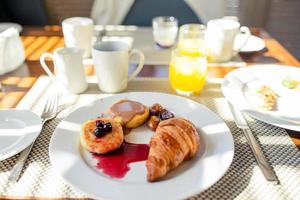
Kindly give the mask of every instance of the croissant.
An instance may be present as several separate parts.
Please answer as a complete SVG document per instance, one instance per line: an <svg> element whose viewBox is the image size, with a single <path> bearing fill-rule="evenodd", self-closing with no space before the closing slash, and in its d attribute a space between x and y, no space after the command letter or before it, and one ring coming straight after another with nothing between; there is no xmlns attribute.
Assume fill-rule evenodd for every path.
<svg viewBox="0 0 300 200"><path fill-rule="evenodd" d="M146 162L147 174L147 180L151 182L155 181L160 178L164 176L171 170L177 167L180 163L193 157L197 154L200 146L200 140L199 135L193 123L185 119L181 118L173 118L160 122L155 132L150 141L150 148L148 158Z"/></svg>

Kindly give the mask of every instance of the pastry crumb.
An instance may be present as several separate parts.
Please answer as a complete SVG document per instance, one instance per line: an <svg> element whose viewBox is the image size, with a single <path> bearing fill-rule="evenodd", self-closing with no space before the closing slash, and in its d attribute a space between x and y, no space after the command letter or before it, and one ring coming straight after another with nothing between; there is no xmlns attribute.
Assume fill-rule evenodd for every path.
<svg viewBox="0 0 300 200"><path fill-rule="evenodd" d="M257 92L259 93L261 98L263 102L262 103L262 107L264 110L271 111L275 110L275 109L277 102L278 95L271 87L264 85L259 88Z"/></svg>

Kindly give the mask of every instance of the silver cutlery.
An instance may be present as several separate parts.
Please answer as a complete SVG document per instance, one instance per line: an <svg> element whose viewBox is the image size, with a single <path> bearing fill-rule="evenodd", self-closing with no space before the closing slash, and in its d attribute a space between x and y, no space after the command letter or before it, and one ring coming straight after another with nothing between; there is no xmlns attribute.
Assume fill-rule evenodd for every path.
<svg viewBox="0 0 300 200"><path fill-rule="evenodd" d="M272 167L269 163L262 150L256 139L253 135L250 129L242 112L233 107L232 104L228 103L233 117L236 124L238 128L240 128L243 132L250 146L255 157L257 163L267 181L272 182L275 184L279 184L279 181Z"/></svg>
<svg viewBox="0 0 300 200"><path fill-rule="evenodd" d="M59 98L58 94L53 94L55 95L51 95L47 100L43 111L41 116L42 120L42 128L46 122L54 118L55 118L58 113L59 105L58 107ZM25 163L33 147L35 142L38 137L37 137L30 146L23 150L17 160L15 165L11 171L10 175L8 179L10 181L18 181L19 178Z"/></svg>

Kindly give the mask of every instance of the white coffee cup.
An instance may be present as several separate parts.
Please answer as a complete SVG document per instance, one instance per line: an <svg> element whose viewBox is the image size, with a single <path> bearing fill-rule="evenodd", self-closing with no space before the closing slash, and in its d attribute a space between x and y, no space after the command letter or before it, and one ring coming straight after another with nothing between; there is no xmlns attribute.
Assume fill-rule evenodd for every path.
<svg viewBox="0 0 300 200"><path fill-rule="evenodd" d="M225 62L231 60L232 57L237 54L242 47L246 44L249 37L251 33L248 27L244 26L240 27L240 23L238 21L226 18L222 18L220 19L213 19L208 22L206 31L205 36L205 45L209 52L211 58L213 62ZM237 49L234 49L234 44L237 34L246 34L245 40L240 45Z"/></svg>
<svg viewBox="0 0 300 200"><path fill-rule="evenodd" d="M84 53L83 57L86 58L91 57L92 41L94 24L93 26L93 20L89 18L85 17L71 17L73 18L68 18L64 20L63 19L62 25L65 43L67 48L68 47L75 47L84 49Z"/></svg>
<svg viewBox="0 0 300 200"><path fill-rule="evenodd" d="M46 52L40 57L40 61L41 65L47 74L52 78L56 79L68 92L77 94L82 92L86 90L88 86L84 70L83 61L83 57L82 57L84 50L79 48L58 48L53 54ZM54 63L54 74L50 71L45 61L47 57L51 58Z"/></svg>
<svg viewBox="0 0 300 200"><path fill-rule="evenodd" d="M100 42L94 43L92 52L95 69L99 88L104 92L110 93L114 93L122 91L126 89L128 81L134 79L141 70L144 64L144 54L140 51L136 49L131 49L127 43L119 41L104 41ZM137 54L140 58L139 63L135 71L128 77L129 59L133 54Z"/></svg>

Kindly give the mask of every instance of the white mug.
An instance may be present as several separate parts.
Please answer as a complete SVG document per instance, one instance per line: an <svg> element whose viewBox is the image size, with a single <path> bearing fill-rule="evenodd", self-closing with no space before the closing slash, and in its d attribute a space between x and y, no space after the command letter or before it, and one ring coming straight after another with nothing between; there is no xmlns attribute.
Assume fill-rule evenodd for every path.
<svg viewBox="0 0 300 200"><path fill-rule="evenodd" d="M208 22L206 31L205 36L205 45L209 52L210 58L211 56L211 61L216 62L224 62L228 61L235 55L239 52L242 47L246 44L249 37L251 33L248 27L244 26L240 27L240 23L238 21L226 18L222 18L220 19L215 19ZM246 36L244 41L240 45L237 49L234 49L234 44L237 34L245 34Z"/></svg>
<svg viewBox="0 0 300 200"><path fill-rule="evenodd" d="M73 18L68 18L64 20L63 19L62 25L65 43L67 48L68 47L75 47L84 49L84 58L92 57L91 56L92 41L93 33L93 27L94 29L93 21L92 19L85 17L71 17Z"/></svg>
<svg viewBox="0 0 300 200"><path fill-rule="evenodd" d="M130 47L127 43L119 41L104 41L100 42L94 43L92 52L95 69L99 88L104 92L110 93L114 93L122 91L126 89L128 81L132 79L137 76L137 75L141 70L144 64L144 55L141 51L134 49L130 49ZM137 54L140 58L139 64L134 72L128 77L129 59L133 54Z"/></svg>
<svg viewBox="0 0 300 200"><path fill-rule="evenodd" d="M46 52L40 57L40 61L41 65L45 71L50 77L55 78L58 82L62 84L67 91L77 94L82 92L86 90L88 86L84 70L83 61L83 57L82 57L84 50L79 48L58 48L53 54ZM45 62L45 58L49 57L53 60L54 64L54 69L55 75L51 72Z"/></svg>

